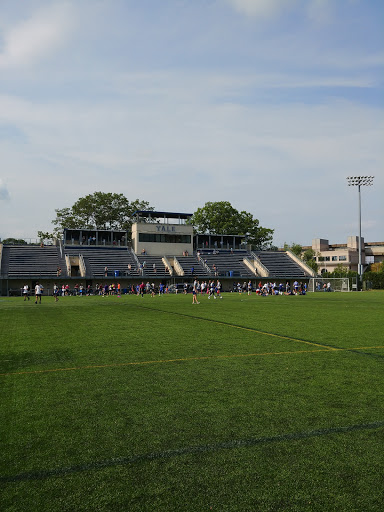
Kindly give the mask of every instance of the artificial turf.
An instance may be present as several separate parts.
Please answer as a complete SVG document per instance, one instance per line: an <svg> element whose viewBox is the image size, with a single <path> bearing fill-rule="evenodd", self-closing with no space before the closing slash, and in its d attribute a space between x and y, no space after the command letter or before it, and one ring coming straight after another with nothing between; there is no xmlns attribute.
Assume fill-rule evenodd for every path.
<svg viewBox="0 0 384 512"><path fill-rule="evenodd" d="M384 292L353 293L318 293L301 296L258 297L245 294L224 294L223 300L200 299L200 305L192 305L191 295L100 297L63 297L56 304L51 297L43 297L42 305L16 298L0 298L1 352L1 509L5 511L203 511L381 511L384 506L384 337L383 320Z"/></svg>

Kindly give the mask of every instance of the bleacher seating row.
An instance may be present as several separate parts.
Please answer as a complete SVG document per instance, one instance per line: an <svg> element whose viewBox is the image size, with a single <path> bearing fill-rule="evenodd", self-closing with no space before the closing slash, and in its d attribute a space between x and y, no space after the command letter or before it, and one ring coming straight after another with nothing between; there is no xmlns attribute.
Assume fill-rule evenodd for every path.
<svg viewBox="0 0 384 512"><path fill-rule="evenodd" d="M232 254L227 252L228 253L223 253L203 255L201 257L206 263L210 269L212 275L231 277L242 277L251 278L256 276L243 262L243 258L247 256L247 252L236 252Z"/></svg>
<svg viewBox="0 0 384 512"><path fill-rule="evenodd" d="M296 264L285 252L267 251L259 251L254 253L265 267L267 268L271 276L282 279L295 278L306 278L308 275L303 268Z"/></svg>
<svg viewBox="0 0 384 512"><path fill-rule="evenodd" d="M1 274L6 275L11 278L22 276L35 278L46 277L52 277L57 275L57 269L60 265L60 255L57 247L53 246L42 247L29 245L16 245L12 246L4 246L2 251Z"/></svg>
<svg viewBox="0 0 384 512"><path fill-rule="evenodd" d="M70 257L82 255L86 271L86 277L91 278L105 278L105 269L107 266L107 277L115 276L115 273L120 276L126 275L128 272L128 265L131 265L131 271L133 275L137 266L132 254L127 248L97 248L90 246L92 247L78 247L64 247L64 253Z"/></svg>
<svg viewBox="0 0 384 512"><path fill-rule="evenodd" d="M161 256L154 256L142 255L137 257L140 264L139 270L139 274L147 277L152 279L157 278L162 278L171 276L172 269L168 269L164 264Z"/></svg>
<svg viewBox="0 0 384 512"><path fill-rule="evenodd" d="M167 279L172 273L176 278L179 274L175 268L168 269L160 256L142 255L136 256L127 248L112 247L108 248L92 247L64 247L62 253L58 247L20 246L3 246L1 266L1 276L11 278L23 277L38 278L57 277L57 267L62 268L61 277L68 277L65 261L65 254L68 258L81 256L85 266L85 277L91 279L100 279L105 278L105 267L108 267L108 277L144 277L150 279ZM310 277L305 271L284 252L262 251L248 254L244 251L230 252L224 251L217 253L196 254L185 256L177 256L177 260L184 273L185 278L197 277L198 279L218 277L239 277L247 279L257 277L257 272L250 269L244 262L245 256L251 262L257 259L268 269L270 279L282 279L303 278Z"/></svg>
<svg viewBox="0 0 384 512"><path fill-rule="evenodd" d="M204 267L202 259L200 262L196 255L190 255L186 256L178 256L177 259L183 270L186 277L190 277L193 275L200 279L209 275L209 271Z"/></svg>

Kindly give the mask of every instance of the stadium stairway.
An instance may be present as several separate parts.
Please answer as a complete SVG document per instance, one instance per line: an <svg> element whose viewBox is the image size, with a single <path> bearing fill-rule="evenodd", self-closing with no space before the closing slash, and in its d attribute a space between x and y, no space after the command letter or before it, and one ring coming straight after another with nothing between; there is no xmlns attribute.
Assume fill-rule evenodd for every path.
<svg viewBox="0 0 384 512"><path fill-rule="evenodd" d="M161 256L139 255L141 256L137 256L139 262L142 266L142 273L140 273L141 276L147 278L170 278L170 273L166 269ZM155 265L155 268L152 266Z"/></svg>
<svg viewBox="0 0 384 512"><path fill-rule="evenodd" d="M61 254L60 249L60 247L57 247L58 257L59 262L58 265L61 269L60 277L68 277L67 267L66 266L65 255L64 250Z"/></svg>
<svg viewBox="0 0 384 512"><path fill-rule="evenodd" d="M209 272L204 266L202 257L199 262L199 258L195 255L189 256L177 256L177 260L184 272L184 277L192 277L192 275L198 278L203 278L210 277L211 274ZM193 273L191 272L193 268Z"/></svg>

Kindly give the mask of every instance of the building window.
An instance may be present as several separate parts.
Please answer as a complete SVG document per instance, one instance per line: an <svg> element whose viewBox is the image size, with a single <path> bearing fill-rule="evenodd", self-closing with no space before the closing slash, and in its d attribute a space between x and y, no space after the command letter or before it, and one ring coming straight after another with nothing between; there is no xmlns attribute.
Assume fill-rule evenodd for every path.
<svg viewBox="0 0 384 512"><path fill-rule="evenodd" d="M176 243L191 244L191 235L169 234L165 234L153 233L155 234L147 233L139 233L139 242L150 243L150 242L161 243Z"/></svg>
<svg viewBox="0 0 384 512"><path fill-rule="evenodd" d="M338 257L336 256L332 256L332 261L337 261L338 259Z"/></svg>
<svg viewBox="0 0 384 512"><path fill-rule="evenodd" d="M345 256L339 256L339 261L346 261L347 259L348 258L344 255Z"/></svg>

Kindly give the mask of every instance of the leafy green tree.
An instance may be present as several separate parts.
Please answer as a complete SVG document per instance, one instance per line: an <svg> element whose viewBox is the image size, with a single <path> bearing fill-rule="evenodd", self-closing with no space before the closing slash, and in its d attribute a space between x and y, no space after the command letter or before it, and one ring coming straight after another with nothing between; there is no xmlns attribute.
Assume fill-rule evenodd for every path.
<svg viewBox="0 0 384 512"><path fill-rule="evenodd" d="M47 241L53 241L55 240L55 236L54 233L40 231L39 230L37 234L41 243L43 243Z"/></svg>
<svg viewBox="0 0 384 512"><path fill-rule="evenodd" d="M378 272L370 271L369 272L365 272L363 275L363 280L369 283L370 283L370 288L377 289L384 289L384 272L382 271Z"/></svg>
<svg viewBox="0 0 384 512"><path fill-rule="evenodd" d="M286 243L284 243L284 250L286 251L290 251L298 257L300 257L301 259L302 253L302 246L299 244L293 243L290 245Z"/></svg>
<svg viewBox="0 0 384 512"><path fill-rule="evenodd" d="M3 244L14 245L25 245L28 243L23 239L18 239L11 237L9 238L7 238L2 241Z"/></svg>
<svg viewBox="0 0 384 512"><path fill-rule="evenodd" d="M370 266L370 271L373 272L380 273L384 273L384 261L380 262L372 263Z"/></svg>
<svg viewBox="0 0 384 512"><path fill-rule="evenodd" d="M318 265L315 260L316 252L312 249L307 249L305 252L300 244L293 243L290 245L285 242L284 247L284 251L290 251L303 261L308 266L317 273L318 271Z"/></svg>
<svg viewBox="0 0 384 512"><path fill-rule="evenodd" d="M150 206L148 202L137 199L131 202L122 194L98 192L93 193L78 199L73 206L55 210L56 214L56 218L52 221L55 227L55 233L61 233L64 228L73 229L79 229L116 230L131 231L133 213L138 210L149 210L153 211L154 208Z"/></svg>
<svg viewBox="0 0 384 512"><path fill-rule="evenodd" d="M334 269L332 273L334 277L348 277L348 275L350 272L349 268L347 268L340 263L334 268Z"/></svg>
<svg viewBox="0 0 384 512"><path fill-rule="evenodd" d="M260 226L258 219L254 219L251 213L244 211L240 212L236 209L227 201L220 201L218 202L209 202L205 203L204 207L198 208L189 221L193 224L197 233L201 234L234 235L243 235L247 242L258 249L270 247L274 230Z"/></svg>
<svg viewBox="0 0 384 512"><path fill-rule="evenodd" d="M314 258L315 258L316 254L316 252L312 249L308 249L302 253L302 260L313 270L317 273L318 271L318 265Z"/></svg>

